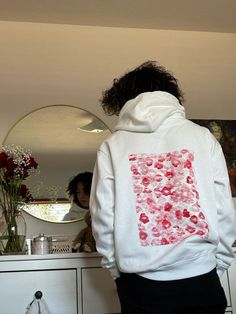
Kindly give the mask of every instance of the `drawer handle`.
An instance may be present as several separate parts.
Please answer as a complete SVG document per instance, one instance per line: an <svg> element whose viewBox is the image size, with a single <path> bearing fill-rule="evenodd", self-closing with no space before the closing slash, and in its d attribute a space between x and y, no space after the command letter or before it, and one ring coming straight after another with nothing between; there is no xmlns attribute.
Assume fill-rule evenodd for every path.
<svg viewBox="0 0 236 314"><path fill-rule="evenodd" d="M27 307L27 309L26 314L36 314L42 313L47 314L51 314L51 313L44 299L42 298L43 294L41 291L36 291L34 295L34 299Z"/></svg>
<svg viewBox="0 0 236 314"><path fill-rule="evenodd" d="M41 299L43 294L41 291L36 291L34 295L36 299Z"/></svg>

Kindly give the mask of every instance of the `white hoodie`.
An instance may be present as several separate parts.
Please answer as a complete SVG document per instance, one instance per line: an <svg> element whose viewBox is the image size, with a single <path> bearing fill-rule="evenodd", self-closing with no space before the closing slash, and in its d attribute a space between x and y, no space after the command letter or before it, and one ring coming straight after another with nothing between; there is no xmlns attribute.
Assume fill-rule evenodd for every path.
<svg viewBox="0 0 236 314"><path fill-rule="evenodd" d="M78 220L84 219L85 214L88 210L83 208L79 206L74 202L72 200L71 206L69 210L65 215L62 220L63 221L69 221Z"/></svg>
<svg viewBox="0 0 236 314"><path fill-rule="evenodd" d="M233 258L232 245L236 237L236 217L230 189L227 169L221 147L215 138L207 129L193 123L185 118L185 110L174 96L167 92L146 92L127 102L120 112L119 120L114 133L100 146L93 175L93 180L90 198L90 206L93 231L98 251L103 256L102 265L110 270L111 274L114 279L119 276L119 272L136 273L147 278L158 280L172 280L186 278L206 273L216 267L219 277L230 265Z"/></svg>

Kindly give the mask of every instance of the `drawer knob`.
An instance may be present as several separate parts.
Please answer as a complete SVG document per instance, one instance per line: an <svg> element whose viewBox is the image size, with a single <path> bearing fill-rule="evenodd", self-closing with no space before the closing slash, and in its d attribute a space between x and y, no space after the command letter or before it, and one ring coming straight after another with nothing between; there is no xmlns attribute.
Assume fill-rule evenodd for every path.
<svg viewBox="0 0 236 314"><path fill-rule="evenodd" d="M35 296L36 299L41 299L43 294L41 291L36 291L34 296Z"/></svg>

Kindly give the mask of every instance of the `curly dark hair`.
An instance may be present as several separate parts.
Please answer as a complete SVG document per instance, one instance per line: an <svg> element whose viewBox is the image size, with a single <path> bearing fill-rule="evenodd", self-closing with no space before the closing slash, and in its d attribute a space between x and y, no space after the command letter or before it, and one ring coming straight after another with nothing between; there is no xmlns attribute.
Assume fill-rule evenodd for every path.
<svg viewBox="0 0 236 314"><path fill-rule="evenodd" d="M68 192L69 196L73 198L73 202L77 204L79 206L83 208L83 206L82 206L77 198L77 185L78 183L82 183L84 188L84 192L89 195L90 195L92 180L92 176L94 175L90 172L83 172L85 173L80 173L71 179L66 190Z"/></svg>
<svg viewBox="0 0 236 314"><path fill-rule="evenodd" d="M119 115L122 108L126 102L144 92L161 91L167 92L175 96L179 101L182 106L183 99L183 94L179 87L177 83L177 79L169 72L163 67L159 65L157 65L155 61L147 61L142 64L133 70L125 74L118 79L114 79L112 87L104 91L102 95L101 104L104 111L107 115Z"/></svg>

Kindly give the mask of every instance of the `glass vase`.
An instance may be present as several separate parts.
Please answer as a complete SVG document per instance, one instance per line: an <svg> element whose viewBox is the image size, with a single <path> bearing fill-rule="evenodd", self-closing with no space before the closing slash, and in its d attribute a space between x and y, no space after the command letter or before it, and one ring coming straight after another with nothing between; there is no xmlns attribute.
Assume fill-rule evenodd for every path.
<svg viewBox="0 0 236 314"><path fill-rule="evenodd" d="M8 217L5 231L1 237L2 246L3 254L7 254L11 255L18 254L24 254L25 252L26 229L26 224L25 220L23 216L19 211L18 213L9 217Z"/></svg>

